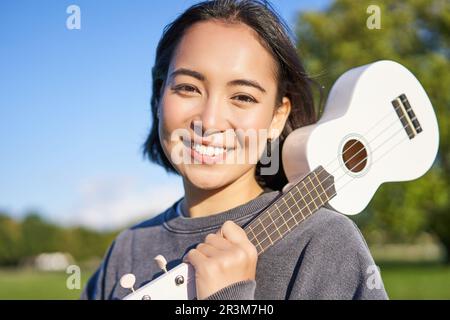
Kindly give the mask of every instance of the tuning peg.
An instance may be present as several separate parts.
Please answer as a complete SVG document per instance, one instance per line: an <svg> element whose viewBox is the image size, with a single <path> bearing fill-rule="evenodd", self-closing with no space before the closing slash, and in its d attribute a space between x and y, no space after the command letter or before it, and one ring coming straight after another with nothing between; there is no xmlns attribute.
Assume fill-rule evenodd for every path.
<svg viewBox="0 0 450 320"><path fill-rule="evenodd" d="M163 270L165 273L168 272L166 268L167 262L163 255L157 255L154 259L156 262L159 268Z"/></svg>
<svg viewBox="0 0 450 320"><path fill-rule="evenodd" d="M136 279L135 275L131 273L130 273L123 275L120 279L120 286L126 289L130 289L133 293L135 291L133 287L135 283Z"/></svg>

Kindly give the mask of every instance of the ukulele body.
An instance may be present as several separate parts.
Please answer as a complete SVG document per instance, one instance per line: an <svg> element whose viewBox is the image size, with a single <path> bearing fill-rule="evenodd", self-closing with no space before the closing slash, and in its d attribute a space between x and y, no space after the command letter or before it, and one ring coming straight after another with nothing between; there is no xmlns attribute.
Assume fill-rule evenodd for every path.
<svg viewBox="0 0 450 320"><path fill-rule="evenodd" d="M412 180L421 176L430 168L436 156L439 139L437 120L430 101L424 89L412 73L400 64L392 61L380 61L355 68L348 71L339 78L331 89L323 114L319 121L315 124L296 129L287 137L282 150L283 167L289 181L293 182L319 165L334 176L337 195L328 202L336 211L349 215L357 214L365 208L380 185L385 182ZM392 102L402 95L406 97L421 129L417 134L408 136L407 128L414 125L407 116L400 118Z"/></svg>

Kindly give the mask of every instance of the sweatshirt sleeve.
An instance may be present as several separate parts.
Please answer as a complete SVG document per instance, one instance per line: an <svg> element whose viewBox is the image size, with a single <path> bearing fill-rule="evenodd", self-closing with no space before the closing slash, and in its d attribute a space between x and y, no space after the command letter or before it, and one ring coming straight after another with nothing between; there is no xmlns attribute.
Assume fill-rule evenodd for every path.
<svg viewBox="0 0 450 320"><path fill-rule="evenodd" d="M360 231L353 221L341 214L335 214L317 229L312 236L308 244L300 256L298 265L300 266L295 276L293 285L290 291L289 299L325 299L348 300L352 299L357 300L370 299L383 300L388 299L379 270L374 261L367 245Z"/></svg>
<svg viewBox="0 0 450 320"><path fill-rule="evenodd" d="M237 282L219 290L206 298L205 300L254 300L254 297L256 285L256 280L248 280L244 281Z"/></svg>

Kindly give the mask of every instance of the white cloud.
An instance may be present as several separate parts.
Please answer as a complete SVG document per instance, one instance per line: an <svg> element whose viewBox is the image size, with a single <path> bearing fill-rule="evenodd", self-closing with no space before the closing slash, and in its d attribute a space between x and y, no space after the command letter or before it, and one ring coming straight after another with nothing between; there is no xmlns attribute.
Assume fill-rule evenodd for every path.
<svg viewBox="0 0 450 320"><path fill-rule="evenodd" d="M138 179L131 177L98 177L88 180L81 184L79 192L79 198L71 211L70 217L68 223L73 224L78 224L97 229L101 229L120 228L132 223L147 219L161 212L171 205L183 195L184 191L180 180L171 179L167 179L167 182L149 183L144 184L138 182Z"/></svg>

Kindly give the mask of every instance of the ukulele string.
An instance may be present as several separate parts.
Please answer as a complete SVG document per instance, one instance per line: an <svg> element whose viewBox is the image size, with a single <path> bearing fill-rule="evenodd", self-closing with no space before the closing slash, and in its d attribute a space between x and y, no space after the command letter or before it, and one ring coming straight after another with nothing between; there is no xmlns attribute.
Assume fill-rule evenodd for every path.
<svg viewBox="0 0 450 320"><path fill-rule="evenodd" d="M296 205L303 218L298 221L295 218L296 215L292 215L291 217L286 220L283 215L285 213L279 212L275 220L270 216L271 212L268 213L271 219L274 224L280 218L282 218L288 230L290 231L289 225L286 223L293 219L295 223L294 227L304 220L316 211L309 210L309 205L314 202L314 206L315 204L314 200L321 199L320 197L324 194L327 196L326 192L334 185L331 185L325 189L322 188L324 192L319 192L313 184L313 188L316 192L318 196L314 198L310 193L311 191L305 190L308 191L307 195L309 195L312 200L301 208L295 202L291 207L287 206L289 210ZM266 220L267 216L266 215L261 222L263 229L255 235L255 233L252 228L252 224L250 224L248 229L252 232L252 237L249 236L249 240L255 239L258 243L261 248L259 254L269 247L264 248L261 244L264 240L258 241L257 237L265 231L266 231L268 240L273 244L273 242L270 237L272 235L277 231L281 234L278 228L274 232L269 233L262 223L262 221ZM334 194L330 196L330 199L336 195L336 194L356 178L352 177L349 181L336 190ZM381 159L385 155L398 145L406 140L406 136L404 139L400 140L397 144L392 147L380 157L375 161L373 163ZM303 216L302 210L308 206L309 213ZM302 187L306 189L306 184ZM358 165L357 163L352 169ZM337 182L342 176L336 180ZM297 194L301 194L298 190ZM320 183L323 182L317 179Z"/></svg>
<svg viewBox="0 0 450 320"><path fill-rule="evenodd" d="M318 192L312 183L314 189L318 195L316 198L312 197L309 190L308 194L311 198L313 200L301 208L300 209L294 200L294 205L293 205L287 209L291 209L295 205L301 210L308 206L309 210L309 204L313 203L317 199L324 194L326 195L326 191L330 189L333 185L328 187L322 192ZM372 150L372 154L380 147L395 136L400 132L404 130L408 126L405 125L384 141L374 149ZM388 150L381 156L371 163L374 164L377 162L393 149L406 140L407 136L401 140ZM263 218L261 222L270 217L273 223L280 218L284 218L280 212L274 221L272 217L270 211L267 216ZM257 234L253 233L252 224L248 225L249 229L253 234L255 238L264 231L268 233L263 224L261 223L263 230ZM350 180L336 190L335 194L331 196L336 195L338 191L342 190L346 185L355 179L355 177L350 177ZM366 160L369 157L367 156L360 161L350 169L350 171L355 168ZM349 176L344 172L344 174L338 177L335 181L335 183L345 176ZM356 154L346 161L345 160L344 165L352 159L353 157L364 149L360 149ZM285 219L285 223L288 227L287 222L292 219L296 222L294 215L286 221ZM318 175L326 169L322 168L316 175ZM368 143L373 142L377 137L382 134L379 134ZM393 125L391 123L383 132L388 129ZM275 231L267 235L271 241L270 236L275 232ZM337 169L332 172L333 173L342 167L338 167ZM316 177L320 184L324 181L321 181ZM304 217L305 220L311 213ZM303 187L306 187L305 183ZM403 116L399 118L401 119L403 117ZM336 159L332 161L333 163ZM297 191L299 194L301 192ZM369 131L373 129L371 128Z"/></svg>
<svg viewBox="0 0 450 320"><path fill-rule="evenodd" d="M405 118L405 114L402 115L402 116L397 119L397 118L386 127L382 129L382 131L366 143L369 145L374 142L377 138L381 137L384 133L396 124L398 120L401 120L404 116ZM345 151L341 153L324 167L328 167L333 163L339 160L341 156L343 156L345 152ZM361 152L365 150L366 149L362 148L360 150L351 156L348 160L344 162L344 165L355 157ZM358 144L358 140L355 139L355 140L347 150L351 149L357 142ZM338 166L335 170L329 173L332 174L336 171L342 167ZM408 125L402 127L402 128L398 130L401 131L407 127ZM365 136L368 132L360 136L364 137L362 138L366 138ZM363 159L364 160L368 159L367 158L367 157ZM323 171L319 172L320 173Z"/></svg>
<svg viewBox="0 0 450 320"><path fill-rule="evenodd" d="M397 119L391 123L385 128L381 132L368 142L369 145L384 133L395 124L398 120ZM401 128L392 136L386 140L376 148L372 152L372 153L387 141L404 129L407 125ZM385 120L388 116L383 116L381 120L380 120L367 131L365 135L378 125L381 122ZM366 149L361 149L350 158L344 162L344 166L345 165L361 152ZM367 156L364 158L354 166L350 170L350 171L366 160L369 157ZM344 155L342 153L334 158L329 164L334 162L339 159L338 157ZM335 183L343 177L348 175L344 172L345 173L335 180ZM267 218L271 218L273 222L275 221L269 213L262 221L263 221ZM340 166L333 170L330 174L334 173L341 168ZM326 169L324 168L316 174L318 175ZM402 115L399 119L401 120L405 115ZM248 227L251 228L252 224ZM391 112L387 115L389 115L393 112ZM372 164L376 163L374 161ZM377 160L381 159L381 157L378 159ZM319 181L320 183L323 181ZM345 185L349 183L347 182ZM275 218L278 219L279 217ZM357 142L353 143L354 144Z"/></svg>
<svg viewBox="0 0 450 320"><path fill-rule="evenodd" d="M370 132L375 128L388 117L392 115L392 111L389 111L378 121L370 128L364 133L360 136L365 137L368 135L369 131ZM334 157L324 166L327 167L328 167L333 163L339 159L339 155L338 157ZM359 142L356 140L350 145L348 149L350 149ZM389 128L395 123L399 120L395 119L392 123L389 124L387 128ZM373 141L377 136L382 134L383 133L379 133L376 137L369 142L369 143ZM403 115L401 115L403 116L398 119L400 119L405 116Z"/></svg>

